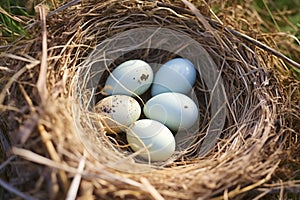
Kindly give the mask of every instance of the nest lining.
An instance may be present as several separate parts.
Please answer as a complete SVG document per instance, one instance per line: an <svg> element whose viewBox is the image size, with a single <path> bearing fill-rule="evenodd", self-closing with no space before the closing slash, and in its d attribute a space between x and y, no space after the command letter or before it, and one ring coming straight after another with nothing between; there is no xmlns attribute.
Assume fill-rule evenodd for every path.
<svg viewBox="0 0 300 200"><path fill-rule="evenodd" d="M39 70L32 69L25 73L19 81L26 86L26 90L18 89L15 85L14 94L30 95L31 102L24 98L23 105L31 105L39 109L26 111L31 115L16 115L25 123L30 124L29 129L31 133L23 143L24 147L42 155L49 157L56 163L63 163L76 171L78 160L81 160L84 150L81 142L76 137L76 130L73 124L75 116L71 116L75 109L72 94L77 85L72 82L78 69L96 44L121 32L142 26L159 26L182 31L201 44L213 59L222 76L227 97L226 102L227 109L226 122L218 142L210 153L204 157L184 157L179 161L168 163L167 167L153 172L135 173L126 173L107 168L104 161L109 158L123 156L116 152L98 152L102 160L97 160L84 153L86 157L84 179L81 186L88 185L92 191L91 195L101 198L115 197L122 198L134 198L138 199L153 198L159 199L155 191L167 199L192 199L197 197L206 198L222 195L222 191L229 191L229 197L238 196L263 184L269 180L280 162L279 156L282 150L282 145L285 140L275 128L280 102L276 81L261 65L268 66L264 60L268 55L257 54L254 48L241 41L227 31L223 31L217 23L206 18L207 22L211 22L211 29L207 30L199 20L187 10L183 9L184 5L180 2L158 4L154 2L143 3L131 0L122 2L113 1L105 2L84 2L78 7L70 8L70 12L63 15L55 15L47 19L49 36L47 86L50 93L49 99L41 104L34 87L28 83L36 83L30 78L37 74ZM35 185L40 191L33 194L41 197L50 197L48 191L55 190L52 194L51 198L57 197L61 192L66 194L69 183L65 166L57 165L59 172L55 170L44 178L50 180L51 186L47 190ZM38 161L20 149L14 149L14 153L24 157L28 160L40 163L46 166L54 167L49 160ZM39 49L35 49L41 42L37 39L28 44L28 48L34 51L24 51L33 57L37 57ZM124 170L130 165L131 172L140 172L141 164L123 161ZM92 122L84 121L85 132L92 130ZM82 116L87 115L86 119L93 119L88 112L81 111ZM21 130L17 133L16 138L22 138L25 133ZM30 186L24 187L25 181L20 184L23 191L28 191ZM78 195L84 196L85 192L82 187ZM14 176L23 176L22 172L15 172ZM24 62L19 61L17 66L24 66ZM17 161L11 164L18 169ZM36 169L44 169L40 166L35 166ZM42 142L43 148L37 148ZM62 183L56 183L57 177ZM37 175L32 172L29 177ZM62 188L59 192L55 186ZM236 191L234 187L242 187ZM94 180L90 177L99 177ZM144 168L150 167L143 164ZM105 137L97 137L101 140Z"/></svg>

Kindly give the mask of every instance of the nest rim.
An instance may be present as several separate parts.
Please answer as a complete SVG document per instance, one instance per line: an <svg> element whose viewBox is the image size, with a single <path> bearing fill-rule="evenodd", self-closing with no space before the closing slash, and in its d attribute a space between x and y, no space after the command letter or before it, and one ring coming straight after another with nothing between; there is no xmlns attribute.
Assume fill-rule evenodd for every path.
<svg viewBox="0 0 300 200"><path fill-rule="evenodd" d="M280 147L283 141L276 135L275 124L278 117L279 106L281 103L276 86L276 81L268 72L266 65L261 57L264 56L256 53L252 48L251 44L248 46L229 32L221 30L219 26L212 26L212 32L208 32L195 17L189 15L193 25L197 25L199 29L191 28L191 33L197 33L197 36L205 36L209 41L202 41L210 54L212 53L214 59L218 60L217 65L222 66L222 74L230 82L226 82L224 87L227 91L231 91L232 96L227 98L228 110L225 131L212 152L203 158L199 158L192 160L184 160L180 163L172 163L169 168L158 169L154 171L158 174L153 176L153 173L142 173L147 179L161 191L163 195L170 197L171 194L165 192L165 188L169 187L173 189L177 188L170 183L176 179L171 175L175 170L182 173L178 178L184 182L179 192L177 198L185 199L188 197L198 196L209 197L219 194L217 191L212 192L215 188L223 188L221 185L211 185L209 179L215 173L221 176L212 181L216 184L219 180L222 184L227 176L233 183L244 185L251 183L246 177L239 182L235 172L231 169L230 165L245 163L250 163L263 171L260 175L257 170L238 166L234 169L243 169L249 172L253 172L252 180L263 180L266 176L266 181L271 179L269 175L273 173L279 162L278 152L280 152L280 148L274 154L274 160L266 159L272 152L267 152L267 148ZM139 7L135 7L135 10L127 12L128 16L124 16L124 13L120 12L120 21L110 21L107 27L108 33L105 37L112 35L117 32L121 22L129 19L134 21L133 27L137 27L140 24L133 17L153 17L155 25L159 19L166 25L168 21L173 23L176 17L180 28L190 22L185 16L187 12L183 12L178 15L178 9L173 10L176 14L167 19L162 20L160 16L154 16L146 12L142 12ZM81 34L86 35L88 39L93 35L99 40L104 39L100 34L104 31L99 28L98 32L89 32L89 27L81 30L82 32L72 39L76 42L81 42L85 43L75 51L80 51L85 52L82 57L77 55L78 60L83 60L86 56L86 52L91 50L92 41L83 39ZM63 70L59 65L55 59L48 62L53 68L48 73L48 78L61 80L63 77L52 75L57 71ZM209 187L199 191L191 186L194 184L200 186L195 182L203 179L203 185ZM138 180L142 174L132 174L120 173L124 176L128 177L133 180ZM48 53L51 57L61 53L61 49L56 50L53 46ZM131 182L127 179L122 182L131 183L130 185L141 189L136 182ZM165 185L157 179L159 175L163 175L166 179ZM66 104L68 108L62 113L66 114L72 112L70 106L70 102ZM165 15L165 9L154 9L158 14ZM79 18L86 16L84 11L93 5L87 3L88 7L83 10ZM59 95L50 97L49 102L56 102ZM51 91L54 87L53 80L47 80ZM88 17L85 19L86 26L94 20ZM105 8L100 6L91 10L91 13ZM73 68L70 74L74 74L76 70L76 65L72 63ZM156 5L145 5L146 9L153 9ZM116 9L126 9L126 6L119 8L120 4L116 3ZM57 33L54 26L54 30L50 30L50 34ZM53 115L53 111L43 108L47 112ZM125 23L123 28L128 28L129 23ZM264 161L264 166L259 166L258 163ZM70 87L71 83L68 82L64 87ZM184 187L190 188L191 192L187 192ZM117 187L124 188L124 187L115 183ZM18 150L13 152L18 156ZM68 61L61 61L66 65ZM274 84L265 80L272 80ZM212 191L205 195L205 191ZM69 122L75 120L68 118ZM231 73L236 74L234 78ZM243 109L238 109L245 105ZM269 141L274 138L274 142ZM114 173L119 175L119 171ZM191 184L186 182L191 180ZM114 7L111 4L109 8ZM68 95L73 92L67 92ZM58 136L54 135L54 139Z"/></svg>

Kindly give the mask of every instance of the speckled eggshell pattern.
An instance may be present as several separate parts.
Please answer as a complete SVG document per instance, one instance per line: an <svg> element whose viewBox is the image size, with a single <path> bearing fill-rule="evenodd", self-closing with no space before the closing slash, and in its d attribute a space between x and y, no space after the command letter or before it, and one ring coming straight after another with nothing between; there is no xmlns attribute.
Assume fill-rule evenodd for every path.
<svg viewBox="0 0 300 200"><path fill-rule="evenodd" d="M153 71L149 64L142 60L129 60L124 62L114 69L107 79L105 84L104 91L107 95L124 94L122 95L134 96L134 94L139 95L143 94L151 85L153 80Z"/></svg>
<svg viewBox="0 0 300 200"><path fill-rule="evenodd" d="M107 116L109 118L106 118L106 122L110 129L111 129L116 132L124 131L125 128L137 120L140 116L141 112L141 108L138 102L133 98L129 96L123 95L113 95L104 98L96 104L95 109L95 111L103 116Z"/></svg>

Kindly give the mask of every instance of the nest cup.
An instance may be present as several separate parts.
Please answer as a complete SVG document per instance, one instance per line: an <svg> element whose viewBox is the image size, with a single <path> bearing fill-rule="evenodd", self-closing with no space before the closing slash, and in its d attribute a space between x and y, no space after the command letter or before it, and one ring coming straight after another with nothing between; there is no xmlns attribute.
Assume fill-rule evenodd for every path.
<svg viewBox="0 0 300 200"><path fill-rule="evenodd" d="M77 86L73 96L77 98L73 106L73 114L79 137L88 150L95 156L95 158L111 167L120 168L120 163L127 159L126 164L122 164L122 169L131 170L127 163L136 163L132 157L127 153L119 151L112 145L109 137L103 133L100 116L96 117L98 113L93 113L93 108L95 104L101 98L99 94L105 85L105 81L109 74L118 63L124 61L134 59L140 59L148 61L155 71L168 59L176 57L180 57L188 59L193 62L198 73L196 83L194 88L189 95L199 105L199 118L197 123L190 129L178 132L175 136L177 145L177 151L173 157L165 162L161 163L156 163L156 166L163 166L183 156L189 155L189 159L195 156L203 156L209 152L216 142L223 129L225 123L226 113L226 95L220 73L213 60L202 45L185 33L177 31L173 29L156 26L145 26L141 28L134 28L117 34L100 43L78 70L76 82L73 84ZM103 158L102 152L115 155L108 158ZM148 94L142 96L146 102L149 98ZM94 127L90 130L84 129L86 127ZM138 168L143 171L143 166ZM89 122L92 125L86 126ZM118 140L113 140L118 144Z"/></svg>
<svg viewBox="0 0 300 200"><path fill-rule="evenodd" d="M170 15L168 20L160 18L167 14L156 10L154 15L143 15L139 12L131 12L127 15L122 15L111 24L102 26L106 31L106 35L96 35L100 42L96 46L95 50L80 64L72 85L74 101L73 108L74 123L78 134L82 142L91 154L99 161L114 169L136 172L146 171L153 168L170 166L176 163L201 159L209 159L208 155L219 155L227 151L240 148L244 142L244 138L261 137L260 133L252 134L253 130L263 130L262 124L258 123L266 116L259 114L272 103L267 99L265 88L260 87L267 78L267 73L260 65L258 57L250 47L242 43L228 32L223 32L218 23L206 18L204 23L211 23L210 30L205 30L204 26L187 10L172 5L167 9L172 9L181 14L191 14L186 16L182 15L178 16ZM94 105L104 96L99 95L109 74L118 64L131 59L141 59L149 62L155 71L165 62L173 57L183 57L192 61L198 72L196 85L190 95L198 104L200 118L197 123L197 127L184 133L188 136L177 142L179 147L172 158L162 163L141 163L135 159L135 155L119 147L125 143L119 138L113 138L106 134L101 120L93 110ZM159 8L154 3L152 9ZM263 100L264 104L258 104ZM149 9L148 4L145 9ZM184 134L179 134L178 138Z"/></svg>

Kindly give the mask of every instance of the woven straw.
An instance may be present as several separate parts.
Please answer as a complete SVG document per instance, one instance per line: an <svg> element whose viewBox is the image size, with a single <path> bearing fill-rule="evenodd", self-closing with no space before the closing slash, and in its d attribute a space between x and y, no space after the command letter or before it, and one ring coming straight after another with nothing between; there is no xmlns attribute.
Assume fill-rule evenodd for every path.
<svg viewBox="0 0 300 200"><path fill-rule="evenodd" d="M225 199L258 198L278 192L282 187L289 191L298 191L300 183L296 181L286 181L299 166L299 147L299 115L295 96L299 95L299 82L293 82L293 92L287 94L283 81L288 82L289 78L274 70L274 66L283 70L284 62L262 46L258 48L256 40L246 40L243 30L234 29L234 19L231 20L231 28L223 26L206 4L192 4L185 1L111 1L83 1L70 4L62 11L52 12L46 17L44 7L39 8L40 18L27 29L34 37L30 40L20 40L17 45L9 47L1 55L1 66L8 68L3 71L4 82L0 99L2 113L8 127L6 141L10 141L12 148L8 150L0 169L5 169L6 182L1 184L7 186L10 192L4 195L9 199L16 195L24 198L53 199L133 199ZM94 95L88 86L94 74L87 73L88 60L92 58L95 52L103 53L99 47L106 40L129 30L142 27L164 28L182 33L201 45L205 56L215 64L214 77L202 79L198 73L194 90L197 100L201 97L207 100L199 104L201 122L193 135L193 142L184 149L177 149L176 157L159 164L140 163L127 149L123 139L106 133L103 122L100 117L89 108L90 99ZM123 61L139 57L161 63L175 56L167 52L155 52L124 50L131 53L102 69L104 76L97 83L95 94L100 91L110 71ZM215 135L207 134L217 112L212 110L209 103L213 96L209 87L221 78L218 96L223 103L216 103L223 116L218 128L223 128ZM135 40L135 36L128 34L128 39ZM292 166L286 163L294 158ZM220 15L227 15L225 10Z"/></svg>

